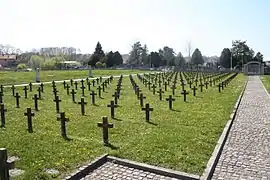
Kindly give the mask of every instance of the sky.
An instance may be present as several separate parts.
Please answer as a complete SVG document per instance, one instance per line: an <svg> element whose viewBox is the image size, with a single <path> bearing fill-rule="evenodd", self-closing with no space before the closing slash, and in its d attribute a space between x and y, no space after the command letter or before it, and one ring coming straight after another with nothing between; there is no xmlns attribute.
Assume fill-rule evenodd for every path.
<svg viewBox="0 0 270 180"><path fill-rule="evenodd" d="M266 60L270 60L270 50L269 46L270 40L270 0L0 0L1 13L0 38L0 44L9 44L23 50L31 50L31 48L73 46L71 47L80 48L82 53L92 53L99 40L105 52L111 51L118 51L122 54L129 53L133 44L138 41L148 46L149 51L156 51L165 46L173 48L176 53L180 52L184 55L187 55L187 43L191 42L192 49L199 48L203 55L210 56L215 55L220 56L221 52L223 48L230 48L232 44L232 40L247 40L247 44L257 52L260 51Z"/></svg>

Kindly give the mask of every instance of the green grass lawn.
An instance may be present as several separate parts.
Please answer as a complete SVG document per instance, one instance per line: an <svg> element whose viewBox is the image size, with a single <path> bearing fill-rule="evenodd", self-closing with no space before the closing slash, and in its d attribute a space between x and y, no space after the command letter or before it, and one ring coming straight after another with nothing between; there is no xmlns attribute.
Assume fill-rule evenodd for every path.
<svg viewBox="0 0 270 180"><path fill-rule="evenodd" d="M57 71L41 71L40 74L40 80L43 82L55 80L66 80L73 79L84 78L88 77L88 70L59 70ZM24 83L35 82L36 74L35 72L28 72L0 71L0 84L7 85L17 84ZM98 76L118 75L123 74L131 74L145 72L147 71L139 70L92 70L93 75L97 77Z"/></svg>
<svg viewBox="0 0 270 180"><path fill-rule="evenodd" d="M233 107L243 87L247 78L240 74L225 89L222 93L218 93L218 87L209 88L203 92L198 92L197 97L193 97L189 88L187 88L190 93L187 98L187 102L183 102L183 98L179 93L181 88L178 84L175 96L176 100L173 105L174 111L170 111L168 107L168 102L164 100L160 101L158 94L154 95L136 77L134 79L142 89L145 96L147 97L145 101L150 103L154 110L151 114L151 120L154 124L146 123L144 114L135 95L128 77L123 78L123 87L119 103L120 107L116 111L117 120L113 120L109 117L109 122L114 124L114 128L109 130L109 141L119 149L112 149L103 146L102 137L102 130L97 127L97 123L102 121L102 116L106 116L110 117L110 109L106 107L110 100L113 100L112 95L116 86L117 79L111 84L106 93L102 93L103 99L97 98L96 106L92 105L88 92L85 98L88 103L86 109L86 116L82 116L80 112L80 105L72 103L71 96L67 96L62 84L57 84L61 100L60 108L70 120L67 124L67 134L71 141L65 141L60 134L60 122L56 120L55 104L53 101L53 97L51 85L46 85L42 100L39 103L40 111L36 112L33 121L33 127L34 133L27 133L27 118L23 116L28 106L34 108L33 101L29 98L24 100L22 87L17 89L21 96L21 108L15 108L15 98L12 97L10 88L5 89L4 101L8 111L6 114L6 129L0 129L0 147L4 147L8 149L10 155L18 156L20 160L16 162L16 167L26 171L25 174L15 179L52 179L44 173L44 169L49 168L58 169L62 175L55 178L60 178L73 171L84 163L106 153L119 157L186 172L200 175L204 170L218 139L222 132L224 126L228 120ZM164 98L171 94L171 89L164 93ZM80 97L80 90L78 90L77 101ZM33 91L29 97L33 97ZM34 90L36 93L36 86Z"/></svg>
<svg viewBox="0 0 270 180"><path fill-rule="evenodd" d="M261 80L263 83L268 92L270 92L270 75L263 75L259 77L261 78Z"/></svg>

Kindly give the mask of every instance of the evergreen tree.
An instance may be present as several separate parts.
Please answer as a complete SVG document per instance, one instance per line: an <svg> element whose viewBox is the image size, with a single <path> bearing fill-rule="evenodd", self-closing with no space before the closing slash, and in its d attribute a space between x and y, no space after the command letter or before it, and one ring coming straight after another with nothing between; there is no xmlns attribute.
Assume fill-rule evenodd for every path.
<svg viewBox="0 0 270 180"><path fill-rule="evenodd" d="M89 61L88 64L92 66L96 66L96 63L102 59L105 55L104 50L103 52L102 47L99 41L96 46L95 50L92 56L91 56Z"/></svg>
<svg viewBox="0 0 270 180"><path fill-rule="evenodd" d="M195 65L199 65L199 64L203 65L204 61L204 60L200 51L198 48L196 48L192 55L191 59L191 63Z"/></svg>

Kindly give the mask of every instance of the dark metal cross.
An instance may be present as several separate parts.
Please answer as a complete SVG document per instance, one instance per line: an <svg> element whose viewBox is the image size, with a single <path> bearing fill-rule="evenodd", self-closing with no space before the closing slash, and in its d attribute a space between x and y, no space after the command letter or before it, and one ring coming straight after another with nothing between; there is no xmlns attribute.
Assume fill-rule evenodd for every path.
<svg viewBox="0 0 270 180"><path fill-rule="evenodd" d="M1 83L0 88L0 92L2 92L3 94L4 90L4 87Z"/></svg>
<svg viewBox="0 0 270 180"><path fill-rule="evenodd" d="M200 83L199 85L200 89L200 92L203 92L203 88L204 84Z"/></svg>
<svg viewBox="0 0 270 180"><path fill-rule="evenodd" d="M30 82L29 85L29 91L32 92L32 82Z"/></svg>
<svg viewBox="0 0 270 180"><path fill-rule="evenodd" d="M54 97L56 97L58 92L59 91L55 88L53 88Z"/></svg>
<svg viewBox="0 0 270 180"><path fill-rule="evenodd" d="M15 166L15 162L13 161L8 161L8 156L7 149L4 148L0 148L0 180L9 180L10 178L9 174L9 170L14 168Z"/></svg>
<svg viewBox="0 0 270 180"><path fill-rule="evenodd" d="M102 89L104 93L105 91L105 83L103 81L102 85Z"/></svg>
<svg viewBox="0 0 270 180"><path fill-rule="evenodd" d="M118 99L119 95L118 92L116 92L111 96L114 97L115 104L118 104Z"/></svg>
<svg viewBox="0 0 270 180"><path fill-rule="evenodd" d="M42 83L40 84L41 90L41 92L44 93L44 84Z"/></svg>
<svg viewBox="0 0 270 180"><path fill-rule="evenodd" d="M60 96L56 96L54 100L53 101L55 102L56 106L56 112L59 113L60 111L59 102L61 102L61 101L59 97Z"/></svg>
<svg viewBox="0 0 270 180"><path fill-rule="evenodd" d="M98 88L97 87L99 97L101 98L101 91L102 89L99 85Z"/></svg>
<svg viewBox="0 0 270 180"><path fill-rule="evenodd" d="M104 117L102 117L103 122L98 123L98 127L102 127L103 129L103 141L105 146L109 145L108 130L109 128L113 128L113 124L108 123L108 119L105 115Z"/></svg>
<svg viewBox="0 0 270 180"><path fill-rule="evenodd" d="M71 92L72 96L72 99L73 103L76 103L75 98L76 93L74 89L73 88Z"/></svg>
<svg viewBox="0 0 270 180"><path fill-rule="evenodd" d="M31 133L33 132L32 121L32 117L36 115L32 112L31 108L27 108L27 110L25 114L24 112L24 116L27 116L28 120L28 132Z"/></svg>
<svg viewBox="0 0 270 180"><path fill-rule="evenodd" d="M85 88L86 88L82 82L82 86L80 87L82 91L82 95L84 98L85 94Z"/></svg>
<svg viewBox="0 0 270 180"><path fill-rule="evenodd" d="M55 89L56 88L56 84L54 80L52 82L52 88Z"/></svg>
<svg viewBox="0 0 270 180"><path fill-rule="evenodd" d="M192 86L194 87L190 89L194 90L193 91L193 96L196 96L196 90L197 90L196 86Z"/></svg>
<svg viewBox="0 0 270 180"><path fill-rule="evenodd" d="M89 92L91 89L91 83L89 82L87 82L88 90Z"/></svg>
<svg viewBox="0 0 270 180"><path fill-rule="evenodd" d="M78 82L76 81L74 82L75 88L76 91L78 88Z"/></svg>
<svg viewBox="0 0 270 180"><path fill-rule="evenodd" d="M16 100L16 108L19 108L20 106L20 104L19 100L21 96L20 96L18 92L17 91L15 96L14 96Z"/></svg>
<svg viewBox="0 0 270 180"><path fill-rule="evenodd" d="M84 80L82 78L81 80L80 83L81 81L81 86L84 86Z"/></svg>
<svg viewBox="0 0 270 180"><path fill-rule="evenodd" d="M72 87L73 85L73 79L70 79L70 83Z"/></svg>
<svg viewBox="0 0 270 180"><path fill-rule="evenodd" d="M39 99L37 94L34 94L34 97L32 98L34 101L35 110L38 111L38 101Z"/></svg>
<svg viewBox="0 0 270 180"><path fill-rule="evenodd" d="M164 85L165 91L167 91L167 86L168 84L165 80Z"/></svg>
<svg viewBox="0 0 270 180"><path fill-rule="evenodd" d="M95 84L95 80L92 81L92 85L94 88Z"/></svg>
<svg viewBox="0 0 270 180"><path fill-rule="evenodd" d="M143 96L143 93L140 93L139 100L140 98L140 106L143 107L144 105L144 99L147 97Z"/></svg>
<svg viewBox="0 0 270 180"><path fill-rule="evenodd" d="M79 102L77 103L81 105L81 112L84 117L85 114L85 105L88 103L84 101L84 98L81 98L81 102Z"/></svg>
<svg viewBox="0 0 270 180"><path fill-rule="evenodd" d="M161 90L163 89L159 89L158 94L159 92L159 99L162 100L162 93L163 93L165 92Z"/></svg>
<svg viewBox="0 0 270 180"><path fill-rule="evenodd" d="M65 90L66 88L66 81L63 82L64 88Z"/></svg>
<svg viewBox="0 0 270 180"><path fill-rule="evenodd" d="M152 86L153 91L153 95L155 95L155 93L156 85L154 83Z"/></svg>
<svg viewBox="0 0 270 180"><path fill-rule="evenodd" d="M0 103L3 103L3 96L4 96L2 91L0 91Z"/></svg>
<svg viewBox="0 0 270 180"><path fill-rule="evenodd" d="M95 102L95 96L98 95L94 92L96 91L91 91L90 96L91 94L92 103L94 106Z"/></svg>
<svg viewBox="0 0 270 180"><path fill-rule="evenodd" d="M185 90L184 89L181 93L184 97L184 102L186 102L186 97L189 93Z"/></svg>
<svg viewBox="0 0 270 180"><path fill-rule="evenodd" d="M57 117L57 120L60 121L61 127L61 136L65 139L69 139L67 138L66 127L66 122L70 121L69 120L69 119L65 117L65 112L61 112L60 115L60 117Z"/></svg>
<svg viewBox="0 0 270 180"><path fill-rule="evenodd" d="M189 81L189 87L192 88L192 81Z"/></svg>
<svg viewBox="0 0 270 180"><path fill-rule="evenodd" d="M115 108L116 108L119 106L113 102L115 101L110 101L110 104L106 106L109 107L110 107L111 113L111 118L113 118L114 120L115 116Z"/></svg>
<svg viewBox="0 0 270 180"><path fill-rule="evenodd" d="M173 96L174 94L175 96L175 91L176 87L175 84L171 86Z"/></svg>
<svg viewBox="0 0 270 180"><path fill-rule="evenodd" d="M67 95L71 94L70 93L69 88L70 90L70 87L68 83L66 86Z"/></svg>
<svg viewBox="0 0 270 180"><path fill-rule="evenodd" d="M5 107L3 103L1 103L0 106L1 120L1 128L4 128L5 126L5 112L7 112L7 108L6 110Z"/></svg>
<svg viewBox="0 0 270 180"><path fill-rule="evenodd" d="M12 94L15 98L15 91L16 89L14 85L13 84L11 88L12 90Z"/></svg>
<svg viewBox="0 0 270 180"><path fill-rule="evenodd" d="M24 90L23 88L24 91L25 99L27 99L27 90L28 90L27 86L24 86Z"/></svg>
<svg viewBox="0 0 270 180"><path fill-rule="evenodd" d="M146 117L146 121L149 122L150 118L150 112L153 111L153 108L150 108L150 106L148 102L145 107L146 108L142 108L143 111L145 111Z"/></svg>
<svg viewBox="0 0 270 180"><path fill-rule="evenodd" d="M208 86L209 82L207 80L205 83L205 88L208 89Z"/></svg>
<svg viewBox="0 0 270 180"><path fill-rule="evenodd" d="M38 90L38 95L39 99L42 99L41 91L41 87L38 87L37 92Z"/></svg>
<svg viewBox="0 0 270 180"><path fill-rule="evenodd" d="M172 95L169 95L169 98L165 98L167 99L165 100L169 102L169 109L172 110L172 105L174 100L175 102L175 98L172 97Z"/></svg>

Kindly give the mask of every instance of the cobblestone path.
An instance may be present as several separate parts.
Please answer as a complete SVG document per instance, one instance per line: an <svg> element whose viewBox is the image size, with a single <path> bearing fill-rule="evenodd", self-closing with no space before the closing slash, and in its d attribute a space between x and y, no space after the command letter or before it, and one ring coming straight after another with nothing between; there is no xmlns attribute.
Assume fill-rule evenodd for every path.
<svg viewBox="0 0 270 180"><path fill-rule="evenodd" d="M270 180L270 97L264 88L262 83L258 76L250 76L248 82L244 95L241 102L234 122L216 168L212 179L222 179L226 180L237 179L245 179L243 180L252 179L266 179Z"/></svg>
<svg viewBox="0 0 270 180"><path fill-rule="evenodd" d="M145 171L140 170L117 164L118 163L108 162L107 162L101 166L97 169L95 170L85 177L80 180L176 180L178 179L163 176L152 173Z"/></svg>

